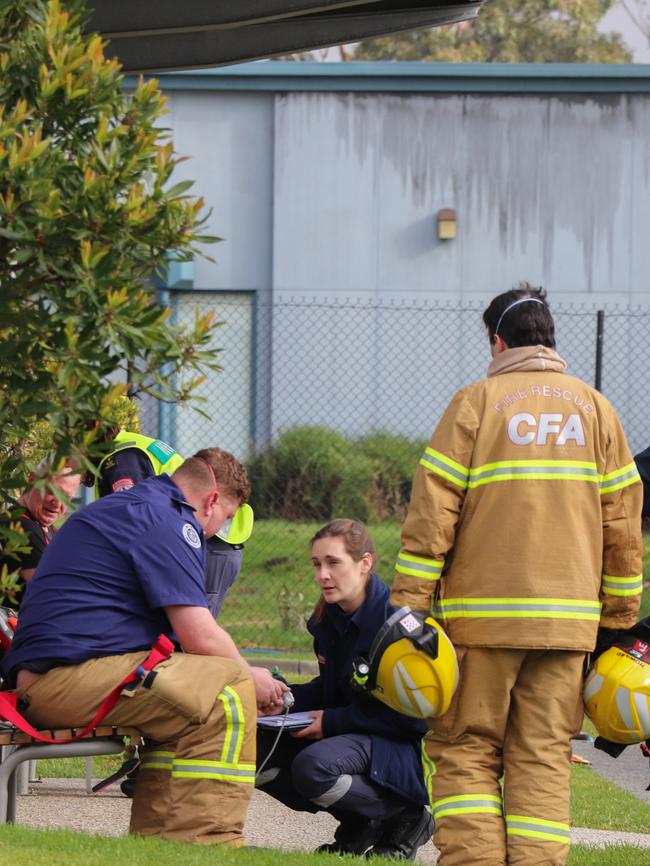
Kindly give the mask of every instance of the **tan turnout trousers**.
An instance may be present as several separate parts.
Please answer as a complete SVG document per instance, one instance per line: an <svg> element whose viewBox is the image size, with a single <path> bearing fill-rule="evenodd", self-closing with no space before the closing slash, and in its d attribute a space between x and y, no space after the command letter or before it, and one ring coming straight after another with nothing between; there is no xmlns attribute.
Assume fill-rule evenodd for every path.
<svg viewBox="0 0 650 866"><path fill-rule="evenodd" d="M139 685L132 694L125 693L103 723L138 727L147 741L135 787L130 829L133 833L204 844L228 843L236 846L244 844L243 825L254 786L256 702L252 680L242 663L215 657L176 653L156 667L156 676L150 689ZM25 714L31 723L40 728L81 726L91 720L105 695L146 658L148 652L94 659L78 666L56 668L41 676L36 682L18 693L30 702Z"/></svg>
<svg viewBox="0 0 650 866"><path fill-rule="evenodd" d="M441 852L440 866L564 866L570 845L569 812L570 761L570 738L580 727L583 716L581 683L584 652L576 651L456 647L460 666L460 685L449 710L442 718L429 720L431 730L424 740L425 776L430 786L432 811L435 821L434 842ZM504 777L503 794L499 780Z"/></svg>

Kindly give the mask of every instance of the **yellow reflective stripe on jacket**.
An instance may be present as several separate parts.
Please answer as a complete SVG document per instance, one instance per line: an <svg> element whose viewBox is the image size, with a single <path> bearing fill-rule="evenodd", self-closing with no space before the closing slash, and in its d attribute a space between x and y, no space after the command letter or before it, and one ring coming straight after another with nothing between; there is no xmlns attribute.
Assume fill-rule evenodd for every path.
<svg viewBox="0 0 650 866"><path fill-rule="evenodd" d="M571 843L570 828L568 824L526 816L506 815L506 829L507 835L514 835L556 842L569 845Z"/></svg>
<svg viewBox="0 0 650 866"><path fill-rule="evenodd" d="M423 773L423 778L425 787L429 801L429 805L433 807L433 791L432 789L433 777L437 772L435 763L426 752L424 737L421 741L421 758Z"/></svg>
<svg viewBox="0 0 650 866"><path fill-rule="evenodd" d="M171 771L175 756L175 752L163 751L146 751L140 764L141 769L159 769Z"/></svg>
<svg viewBox="0 0 650 866"><path fill-rule="evenodd" d="M641 480L637 469L636 464L633 462L620 469L608 474L600 476L600 493L604 494L618 490L631 485Z"/></svg>
<svg viewBox="0 0 650 866"><path fill-rule="evenodd" d="M214 780L248 784L255 784L255 763L237 763L221 761L211 761L203 759L178 759L173 762L172 778L210 779Z"/></svg>
<svg viewBox="0 0 650 866"><path fill-rule="evenodd" d="M435 580L439 579L444 565L444 561L431 559L423 557L419 557L400 551L395 566L395 570L399 573L424 579Z"/></svg>
<svg viewBox="0 0 650 866"><path fill-rule="evenodd" d="M478 813L502 815L502 801L501 797L489 794L473 794L458 795L440 799L433 803L432 812L435 821L445 816Z"/></svg>
<svg viewBox="0 0 650 866"><path fill-rule="evenodd" d="M226 686L218 696L219 700L223 703L226 720L226 729L221 758L222 762L232 763L237 761L241 752L245 726L244 712L239 695L232 687Z"/></svg>
<svg viewBox="0 0 650 866"><path fill-rule="evenodd" d="M468 485L469 470L441 453L427 446L420 463L423 467L445 478L464 490Z"/></svg>
<svg viewBox="0 0 650 866"><path fill-rule="evenodd" d="M532 460L523 460L501 461L482 465L470 470L468 486L472 488L495 482L514 480L555 480L584 481L598 483L600 479L596 464L592 462L568 460L536 459Z"/></svg>
<svg viewBox="0 0 650 866"><path fill-rule="evenodd" d="M643 586L643 576L639 575L624 577L618 577L607 575L602 575L601 588L604 594L615 596L629 596L641 593Z"/></svg>
<svg viewBox="0 0 650 866"><path fill-rule="evenodd" d="M599 621L601 606L598 601L554 598L450 598L437 600L433 608L433 615L437 617L454 618L539 618Z"/></svg>
<svg viewBox="0 0 650 866"><path fill-rule="evenodd" d="M591 461L542 459L499 461L482 465L469 469L428 446L420 462L422 466L432 472L450 481L462 489L470 489L496 482L516 480L557 480L584 481L599 484L602 480L595 463Z"/></svg>

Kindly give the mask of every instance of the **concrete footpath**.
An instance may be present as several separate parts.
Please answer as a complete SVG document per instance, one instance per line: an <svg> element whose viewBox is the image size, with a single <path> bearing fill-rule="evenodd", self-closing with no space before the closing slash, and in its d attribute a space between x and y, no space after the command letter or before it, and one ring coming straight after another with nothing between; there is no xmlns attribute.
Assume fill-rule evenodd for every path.
<svg viewBox="0 0 650 866"><path fill-rule="evenodd" d="M30 785L32 794L18 797L17 823L37 828L61 828L113 836L125 835L128 828L130 801L122 796L117 785L97 795L86 795L84 780L47 780ZM293 812L261 792L255 790L246 825L246 837L250 845L291 850L313 850L321 843L332 840L336 822L328 813L310 814ZM650 804L650 794L645 792L647 763L632 749L626 750L624 761L618 764L603 754L602 759L589 743L576 743L574 751L593 761L593 769L585 766L584 773L597 770ZM626 844L650 849L650 825L647 835L576 828L572 829L572 839L576 843L599 847ZM419 849L417 862L431 866L437 862L437 851L431 842Z"/></svg>

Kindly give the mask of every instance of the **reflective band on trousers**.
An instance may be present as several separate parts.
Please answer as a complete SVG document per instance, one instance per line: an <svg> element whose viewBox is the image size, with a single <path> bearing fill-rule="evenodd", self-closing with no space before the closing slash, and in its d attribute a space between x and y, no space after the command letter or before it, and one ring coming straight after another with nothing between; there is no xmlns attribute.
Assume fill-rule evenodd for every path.
<svg viewBox="0 0 650 866"><path fill-rule="evenodd" d="M183 778L206 779L239 783L254 784L255 778L255 763L240 763L236 764L220 761L211 761L203 759L193 760L178 759L173 762L172 773L172 778Z"/></svg>
<svg viewBox="0 0 650 866"><path fill-rule="evenodd" d="M568 824L526 816L506 815L506 829L507 835L521 836L555 842L568 845L571 843L570 828Z"/></svg>
<svg viewBox="0 0 650 866"><path fill-rule="evenodd" d="M239 695L232 687L226 686L218 696L223 705L226 719L226 728L224 742L221 755L221 761L230 764L236 763L240 756L245 730L245 721L243 709Z"/></svg>
<svg viewBox="0 0 650 866"><path fill-rule="evenodd" d="M447 816L482 813L502 816L502 798L494 795L477 793L452 796L438 800L433 803L432 812L435 821Z"/></svg>
<svg viewBox="0 0 650 866"><path fill-rule="evenodd" d="M435 763L430 757L426 751L425 737L421 741L421 758L423 773L423 778L425 787L429 801L429 805L433 808L433 790L432 792L433 777L436 773L436 767Z"/></svg>
<svg viewBox="0 0 650 866"><path fill-rule="evenodd" d="M601 604L597 601L550 598L451 598L438 600L433 607L432 613L435 617L456 618L539 618L599 621Z"/></svg>
<svg viewBox="0 0 650 866"><path fill-rule="evenodd" d="M141 769L159 769L171 771L175 753L167 751L145 751L140 765Z"/></svg>
<svg viewBox="0 0 650 866"><path fill-rule="evenodd" d="M604 594L616 596L625 596L636 595L642 592L643 585L643 576L639 575L624 577L618 577L607 575L602 575L601 588Z"/></svg>
<svg viewBox="0 0 650 866"><path fill-rule="evenodd" d="M416 556L400 551L395 567L395 570L399 573L413 576L424 579L435 580L439 579L444 563L443 561Z"/></svg>
<svg viewBox="0 0 650 866"><path fill-rule="evenodd" d="M523 460L501 461L486 464L470 469L461 465L437 451L428 447L420 461L423 467L446 479L462 489L471 489L495 482L515 480L559 480L592 482L599 485L601 495L615 491L638 482L640 478L634 463L608 474L600 475L596 463L589 461L561 460Z"/></svg>

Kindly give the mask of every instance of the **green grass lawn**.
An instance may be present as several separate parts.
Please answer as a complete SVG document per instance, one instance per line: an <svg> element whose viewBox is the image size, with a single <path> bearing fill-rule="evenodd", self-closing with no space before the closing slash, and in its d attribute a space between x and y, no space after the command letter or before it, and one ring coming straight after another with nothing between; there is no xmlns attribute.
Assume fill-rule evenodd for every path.
<svg viewBox="0 0 650 866"><path fill-rule="evenodd" d="M620 831L650 834L650 806L640 799L624 791L616 785L600 776L587 765L574 765L572 769L571 788L571 822L573 826L614 831Z"/></svg>
<svg viewBox="0 0 650 866"><path fill-rule="evenodd" d="M253 537L246 546L241 574L230 592L219 617L219 623L226 628L241 648L259 647L276 650L297 652L306 657L311 657L311 638L303 627L318 597L311 568L309 541L322 524L316 523L294 523L278 520L256 521ZM384 523L369 527L379 557L377 572L387 583L392 580L394 563L398 553L401 527L399 523Z"/></svg>
<svg viewBox="0 0 650 866"><path fill-rule="evenodd" d="M176 866L180 863L184 866L285 866L288 860L295 866L316 866L332 862L331 855L303 853L292 851L289 859L285 851L266 849L229 849L183 845L159 840L128 837L114 839L66 831L39 831L16 826L1 826L0 831L0 849L5 862L16 866L104 866ZM575 845L571 848L567 866L650 866L650 851L628 846L614 846L600 850ZM336 862L359 863L359 859L347 856ZM386 862L377 858L373 862Z"/></svg>
<svg viewBox="0 0 650 866"><path fill-rule="evenodd" d="M279 520L261 520L256 522L253 535L245 550L242 572L224 604L219 621L231 634L240 647L276 650L283 654L296 654L303 657L311 657L311 640L303 626L318 596L312 575L310 560L309 540L320 527L318 523L295 523ZM397 523L384 523L369 526L379 557L377 572L386 583L392 582L394 564L399 548L401 525ZM650 535L645 535L644 574L650 582ZM645 590L643 596L640 616L650 615L650 590Z"/></svg>

